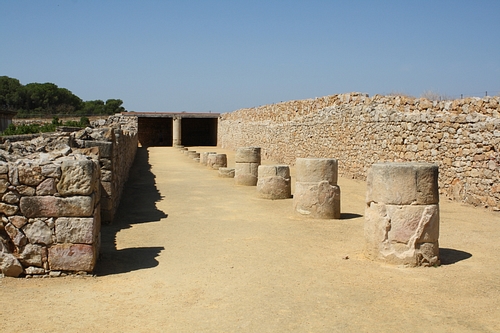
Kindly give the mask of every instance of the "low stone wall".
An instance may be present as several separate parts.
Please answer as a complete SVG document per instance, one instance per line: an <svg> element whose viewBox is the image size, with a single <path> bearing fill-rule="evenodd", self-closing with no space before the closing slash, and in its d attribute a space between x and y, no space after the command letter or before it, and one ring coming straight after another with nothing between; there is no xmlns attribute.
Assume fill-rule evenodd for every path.
<svg viewBox="0 0 500 333"><path fill-rule="evenodd" d="M112 220L119 203L122 191L137 150L137 118L114 116L95 124L96 128L88 128L75 132L49 133L33 136L11 138L13 142L4 137L0 146L0 273L10 276L18 276L22 274L27 276L58 275L68 272L91 272L94 268L99 252L99 237L101 221L108 222Z"/></svg>
<svg viewBox="0 0 500 333"><path fill-rule="evenodd" d="M500 209L500 97L471 98L449 101L432 101L401 96L368 96L359 92L300 101L292 101L222 114L219 120L218 142L221 147L235 150L239 147L261 146L263 157L282 163L293 165L297 157L321 157L339 159L339 175L365 180L368 168L374 163L390 161L399 162L414 161L436 163L440 171L439 180L440 192L457 201Z"/></svg>

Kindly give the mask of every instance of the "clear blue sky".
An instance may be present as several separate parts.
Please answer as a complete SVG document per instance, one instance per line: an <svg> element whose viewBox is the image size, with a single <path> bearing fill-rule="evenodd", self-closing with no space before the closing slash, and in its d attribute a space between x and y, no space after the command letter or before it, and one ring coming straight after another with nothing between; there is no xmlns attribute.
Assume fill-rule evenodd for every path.
<svg viewBox="0 0 500 333"><path fill-rule="evenodd" d="M0 74L19 79L24 84L35 82L51 82L70 90L84 100L116 98L123 99L125 109L139 111L227 112L238 109L289 100L311 98L354 91L370 94L400 92L419 97L424 91L431 90L447 96L500 94L500 1L420 0L356 1L312 0L302 1L252 0L244 1L144 0L138 1L116 0L0 0Z"/></svg>

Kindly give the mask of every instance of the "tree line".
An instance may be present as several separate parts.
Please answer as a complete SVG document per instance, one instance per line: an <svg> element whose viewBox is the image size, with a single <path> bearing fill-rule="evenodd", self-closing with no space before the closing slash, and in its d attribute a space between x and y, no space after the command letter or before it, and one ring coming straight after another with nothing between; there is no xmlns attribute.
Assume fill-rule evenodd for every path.
<svg viewBox="0 0 500 333"><path fill-rule="evenodd" d="M105 102L101 100L84 101L69 90L65 88L61 88L53 83L30 83L23 86L17 79L6 76L0 76L0 111L7 112L17 112L16 116L20 118L35 117L48 117L70 115L68 116L75 116L109 115L126 111L122 105L123 101L119 99L109 99Z"/></svg>

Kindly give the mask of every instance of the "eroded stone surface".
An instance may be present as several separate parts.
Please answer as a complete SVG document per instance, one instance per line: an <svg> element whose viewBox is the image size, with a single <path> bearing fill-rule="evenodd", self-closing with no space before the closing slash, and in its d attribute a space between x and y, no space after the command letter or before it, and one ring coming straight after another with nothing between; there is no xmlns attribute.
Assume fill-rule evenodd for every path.
<svg viewBox="0 0 500 333"><path fill-rule="evenodd" d="M252 186L256 186L258 178L258 169L259 163L235 163L235 184L239 185Z"/></svg>
<svg viewBox="0 0 500 333"><path fill-rule="evenodd" d="M91 272L95 266L96 256L93 246L85 244L57 244L52 246L48 250L48 260L51 270L74 271L82 271Z"/></svg>
<svg viewBox="0 0 500 333"><path fill-rule="evenodd" d="M61 166L61 178L57 186L58 191L62 196L77 195L88 195L94 192L97 186L98 180L98 171L97 166L92 160L65 160Z"/></svg>
<svg viewBox="0 0 500 333"><path fill-rule="evenodd" d="M57 243L72 243L93 244L96 233L97 233L95 220L91 217L87 218L72 218L60 217L55 222L55 231Z"/></svg>
<svg viewBox="0 0 500 333"><path fill-rule="evenodd" d="M260 165L258 168L258 173L257 190L258 196L262 198L275 200L276 199L286 199L291 197L291 180L289 167L285 165Z"/></svg>
<svg viewBox="0 0 500 333"><path fill-rule="evenodd" d="M336 159L322 158L297 158L296 163L296 181L299 182L309 183L316 182L328 181L330 185L337 185L338 175L338 162Z"/></svg>
<svg viewBox="0 0 500 333"><path fill-rule="evenodd" d="M27 243L19 255L19 261L25 266L32 266L43 267L43 263L44 259L43 257L45 253L43 246Z"/></svg>
<svg viewBox="0 0 500 333"><path fill-rule="evenodd" d="M218 169L220 170L219 171L218 176L222 178L234 178L235 174L235 169L233 168L222 167Z"/></svg>
<svg viewBox="0 0 500 333"><path fill-rule="evenodd" d="M22 230L28 239L30 243L35 244L43 244L48 245L52 244L53 240L53 232L49 226L44 222L42 220L36 219L33 223L29 223L24 226Z"/></svg>
<svg viewBox="0 0 500 333"><path fill-rule="evenodd" d="M336 185L332 185L327 181L320 182L312 182L308 183L302 182L296 182L295 187L295 192L293 198L293 207L296 212L302 216L311 218L330 219L339 219L341 214L340 205L340 187Z"/></svg>
<svg viewBox="0 0 500 333"><path fill-rule="evenodd" d="M20 201L20 209L24 216L29 217L57 217L61 216L72 217L87 217L92 215L94 207L94 200L92 196L78 196L63 198L64 197L45 196L37 197L22 197ZM0 212L1 210L1 202L0 204Z"/></svg>
<svg viewBox="0 0 500 333"><path fill-rule="evenodd" d="M23 268L21 264L15 256L9 253L6 253L2 251L0 251L0 272L6 276L9 277L17 277L23 272Z"/></svg>
<svg viewBox="0 0 500 333"><path fill-rule="evenodd" d="M225 154L209 154L207 160L207 167L217 170L222 167L227 167L227 155Z"/></svg>
<svg viewBox="0 0 500 333"><path fill-rule="evenodd" d="M261 148L259 147L241 147L236 150L235 157L235 162L238 163L255 163L260 164L261 162Z"/></svg>
<svg viewBox="0 0 500 333"><path fill-rule="evenodd" d="M41 196L48 195L52 195L56 193L57 193L56 182L54 178L47 178L37 186L36 191L36 195Z"/></svg>

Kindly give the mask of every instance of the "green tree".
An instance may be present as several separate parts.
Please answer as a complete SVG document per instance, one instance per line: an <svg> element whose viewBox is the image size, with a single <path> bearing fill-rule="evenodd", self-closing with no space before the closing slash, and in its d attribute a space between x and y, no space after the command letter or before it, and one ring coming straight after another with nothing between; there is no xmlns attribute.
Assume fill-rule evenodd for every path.
<svg viewBox="0 0 500 333"><path fill-rule="evenodd" d="M16 111L22 106L23 102L23 92L24 88L22 84L16 79L5 76L0 76L0 110L7 111Z"/></svg>
<svg viewBox="0 0 500 333"><path fill-rule="evenodd" d="M123 104L123 101L119 99L108 99L106 102L105 109L106 107L106 114L112 114L124 112L126 111L124 107L120 106Z"/></svg>

